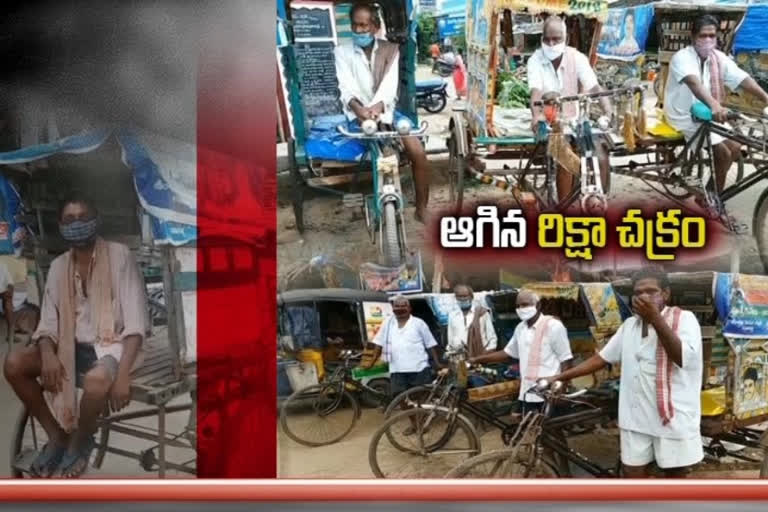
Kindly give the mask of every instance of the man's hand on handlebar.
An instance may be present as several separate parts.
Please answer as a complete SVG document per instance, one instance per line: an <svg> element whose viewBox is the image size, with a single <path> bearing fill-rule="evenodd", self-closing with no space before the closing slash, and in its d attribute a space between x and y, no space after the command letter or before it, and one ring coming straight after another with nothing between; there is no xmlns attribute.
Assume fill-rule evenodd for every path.
<svg viewBox="0 0 768 512"><path fill-rule="evenodd" d="M711 107L713 119L720 123L726 122L729 116L729 111L717 102L714 102L714 105Z"/></svg>

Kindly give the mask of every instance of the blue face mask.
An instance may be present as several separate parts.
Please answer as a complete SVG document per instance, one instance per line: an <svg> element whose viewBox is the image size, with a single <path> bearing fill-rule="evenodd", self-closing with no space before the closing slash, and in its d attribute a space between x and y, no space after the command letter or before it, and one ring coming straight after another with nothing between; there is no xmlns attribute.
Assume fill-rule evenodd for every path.
<svg viewBox="0 0 768 512"><path fill-rule="evenodd" d="M359 47L364 48L370 46L374 42L374 38L372 34L368 33L354 33L353 38L354 44Z"/></svg>
<svg viewBox="0 0 768 512"><path fill-rule="evenodd" d="M75 247L82 247L87 246L95 239L97 230L98 221L97 217L86 221L77 220L67 224L60 224L60 232L63 239Z"/></svg>
<svg viewBox="0 0 768 512"><path fill-rule="evenodd" d="M458 305L461 310L465 311L471 309L472 304L472 300L458 300Z"/></svg>

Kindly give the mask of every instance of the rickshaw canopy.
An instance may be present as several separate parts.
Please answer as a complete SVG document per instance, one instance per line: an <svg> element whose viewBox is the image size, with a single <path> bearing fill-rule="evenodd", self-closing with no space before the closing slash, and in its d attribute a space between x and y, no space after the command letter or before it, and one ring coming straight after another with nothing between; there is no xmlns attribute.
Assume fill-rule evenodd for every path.
<svg viewBox="0 0 768 512"><path fill-rule="evenodd" d="M558 0L489 0L486 5L486 9L491 13L505 10L520 11L526 11L531 14L563 14L567 16L582 15L588 18L604 21L607 16L608 10L608 0L582 0L578 1Z"/></svg>

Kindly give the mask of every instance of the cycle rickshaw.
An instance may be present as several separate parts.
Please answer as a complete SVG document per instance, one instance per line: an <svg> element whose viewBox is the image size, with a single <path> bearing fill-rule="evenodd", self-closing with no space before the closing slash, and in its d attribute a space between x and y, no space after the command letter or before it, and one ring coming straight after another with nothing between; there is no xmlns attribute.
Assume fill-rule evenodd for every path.
<svg viewBox="0 0 768 512"><path fill-rule="evenodd" d="M378 36L400 45L398 112L403 116L395 116L394 127L381 131L374 121L361 128L348 122L341 105L338 80L336 76L334 49L340 44L349 44L352 36L349 15L352 2L341 0L323 2L290 0L279 0L278 7L278 52L279 85L286 104L280 110L285 119L282 124L289 126L288 153L292 185L292 201L298 232L305 232L304 205L311 190L338 196L346 207L361 211L373 243L377 244L383 264L392 267L400 266L409 254L405 226L406 195L401 182L400 167L406 163L401 154L399 139L406 136L424 137L427 123L418 124L415 75L416 63L416 23L411 0L380 0L375 3L380 12L384 30Z"/></svg>

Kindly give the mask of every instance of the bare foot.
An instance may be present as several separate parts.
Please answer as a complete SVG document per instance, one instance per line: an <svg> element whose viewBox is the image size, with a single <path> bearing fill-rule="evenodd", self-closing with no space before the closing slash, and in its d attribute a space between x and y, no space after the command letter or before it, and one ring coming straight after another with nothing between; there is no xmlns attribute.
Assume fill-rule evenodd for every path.
<svg viewBox="0 0 768 512"><path fill-rule="evenodd" d="M426 208L417 208L415 211L414 216L417 222L424 224L426 224L427 215L426 210Z"/></svg>

